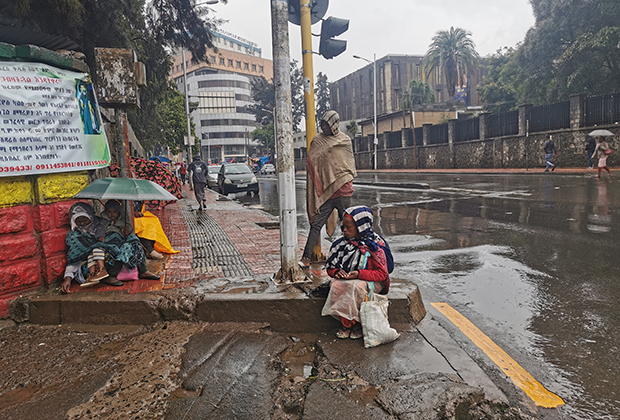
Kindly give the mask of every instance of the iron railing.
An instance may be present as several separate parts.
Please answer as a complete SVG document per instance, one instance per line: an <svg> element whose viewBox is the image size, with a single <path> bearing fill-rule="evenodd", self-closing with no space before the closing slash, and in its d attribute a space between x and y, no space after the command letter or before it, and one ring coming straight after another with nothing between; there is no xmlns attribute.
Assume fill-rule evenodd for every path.
<svg viewBox="0 0 620 420"><path fill-rule="evenodd" d="M479 138L479 118L475 117L464 120L457 120L455 123L455 136L454 141L459 142L465 141L474 140Z"/></svg>
<svg viewBox="0 0 620 420"><path fill-rule="evenodd" d="M585 126L590 126L610 124L614 124L620 122L620 93L614 93L610 94L586 97L584 105L585 109Z"/></svg>
<svg viewBox="0 0 620 420"><path fill-rule="evenodd" d="M486 136L487 138L498 137L513 135L517 135L519 132L519 111L517 110L487 115L487 129Z"/></svg>
<svg viewBox="0 0 620 420"><path fill-rule="evenodd" d="M448 142L448 123L433 125L430 128L429 139L428 144L439 144Z"/></svg>
<svg viewBox="0 0 620 420"><path fill-rule="evenodd" d="M570 104L569 100L564 102L561 102L532 107L530 111L529 126L529 132L538 132L570 128Z"/></svg>

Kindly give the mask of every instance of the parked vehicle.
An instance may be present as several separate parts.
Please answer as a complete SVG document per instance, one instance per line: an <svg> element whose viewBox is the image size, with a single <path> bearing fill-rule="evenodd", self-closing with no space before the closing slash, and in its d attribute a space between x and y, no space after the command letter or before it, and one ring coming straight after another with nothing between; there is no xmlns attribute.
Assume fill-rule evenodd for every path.
<svg viewBox="0 0 620 420"><path fill-rule="evenodd" d="M259 188L257 179L250 166L244 163L235 163L231 164L226 164L221 166L218 176L218 189L220 193L225 195L232 193L244 192L258 194Z"/></svg>
<svg viewBox="0 0 620 420"><path fill-rule="evenodd" d="M265 175L268 174L275 174L275 167L273 164L269 164L270 163L263 165L263 167L261 169L261 173Z"/></svg>
<svg viewBox="0 0 620 420"><path fill-rule="evenodd" d="M218 184L218 176L220 169L222 165L210 165L209 167L208 165L207 183L207 187L215 190L217 188Z"/></svg>

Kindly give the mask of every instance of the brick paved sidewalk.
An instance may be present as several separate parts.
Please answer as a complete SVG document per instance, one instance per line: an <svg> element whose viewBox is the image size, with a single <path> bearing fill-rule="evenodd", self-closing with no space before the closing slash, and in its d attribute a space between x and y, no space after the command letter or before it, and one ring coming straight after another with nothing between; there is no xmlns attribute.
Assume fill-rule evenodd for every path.
<svg viewBox="0 0 620 420"><path fill-rule="evenodd" d="M247 277L276 274L280 267L280 232L277 218L259 210L246 207L222 196L211 190L206 190L207 211L203 215L198 209L198 205L187 185L183 187L184 198L161 209L147 209L159 218L163 228L173 246L179 253L166 255L163 261L147 260L149 270L162 276L160 280L144 280L128 281L122 286L109 286L104 284L83 288L76 284L71 285L71 293L110 291L123 291L129 294L192 286L199 280L221 278L238 273ZM220 264L205 268L198 266L197 257L205 247L212 247L214 252L222 254L231 253L238 256L227 262L235 266L224 267ZM301 255L307 237L299 235L299 255ZM312 270L316 276L326 275L323 270ZM205 218L213 219L214 224L204 226ZM230 249L222 249L222 245L227 243ZM202 225L202 230L197 233L195 228ZM238 271L242 264L247 270ZM192 244L192 234L196 243Z"/></svg>

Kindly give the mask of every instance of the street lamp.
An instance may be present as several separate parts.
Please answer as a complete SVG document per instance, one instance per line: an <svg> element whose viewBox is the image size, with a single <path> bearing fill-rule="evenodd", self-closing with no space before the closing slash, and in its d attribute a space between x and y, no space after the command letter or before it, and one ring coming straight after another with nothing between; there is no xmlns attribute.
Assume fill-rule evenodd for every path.
<svg viewBox="0 0 620 420"><path fill-rule="evenodd" d="M374 100L374 124L373 122L374 130L374 137L373 141L374 145L374 154L373 169L377 171L377 146L378 142L377 133L377 85L376 58L376 54L373 54L373 61L357 55L353 55L353 58L364 60L368 63L373 65L373 78Z"/></svg>

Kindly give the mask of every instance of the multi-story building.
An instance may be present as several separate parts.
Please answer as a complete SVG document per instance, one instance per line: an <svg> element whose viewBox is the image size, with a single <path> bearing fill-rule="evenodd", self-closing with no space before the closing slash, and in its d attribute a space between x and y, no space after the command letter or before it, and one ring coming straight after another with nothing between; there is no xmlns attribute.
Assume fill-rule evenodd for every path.
<svg viewBox="0 0 620 420"><path fill-rule="evenodd" d="M423 62L424 56L410 55L389 55L376 60L377 76L377 115L388 114L402 110L403 102L403 95L411 80L427 82L432 88L435 95L436 102L447 102L453 100L449 96L442 72L437 67L427 78L424 72ZM355 120L373 117L374 96L373 65L369 64L364 67L330 84L331 102L331 107L339 112L342 121ZM468 75L466 88L468 105L475 106L481 103L475 87L481 82L481 71L477 70Z"/></svg>
<svg viewBox="0 0 620 420"><path fill-rule="evenodd" d="M196 137L200 140L202 156L207 157L213 162L217 162L232 158L239 160L256 155L259 151L259 144L250 138L250 134L257 126L254 114L247 112L247 106L252 103L251 78L263 76L270 81L273 77L273 61L262 58L262 52L257 44L234 35L221 31L214 34L217 51L209 50L207 56L209 62L200 62L192 57L191 53L184 51L184 58L187 69L187 82L190 101L199 103L198 107L192 114L196 127ZM185 93L182 52L173 57L173 66L170 76L181 92Z"/></svg>

